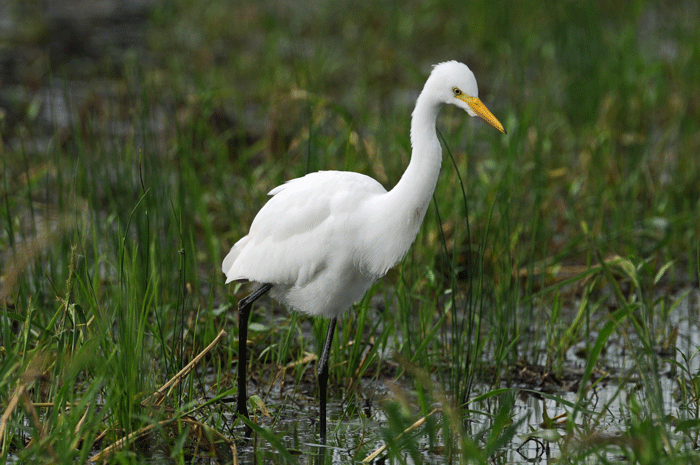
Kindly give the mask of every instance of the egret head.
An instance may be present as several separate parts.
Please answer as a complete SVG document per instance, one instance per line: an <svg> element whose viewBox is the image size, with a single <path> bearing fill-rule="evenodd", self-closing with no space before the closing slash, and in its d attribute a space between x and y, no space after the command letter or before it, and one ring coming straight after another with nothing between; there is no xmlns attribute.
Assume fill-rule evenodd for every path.
<svg viewBox="0 0 700 465"><path fill-rule="evenodd" d="M457 106L463 109L471 116L478 116L500 131L505 133L503 126L478 98L478 88L473 72L464 64L453 60L435 65L425 87L437 93L440 101Z"/></svg>

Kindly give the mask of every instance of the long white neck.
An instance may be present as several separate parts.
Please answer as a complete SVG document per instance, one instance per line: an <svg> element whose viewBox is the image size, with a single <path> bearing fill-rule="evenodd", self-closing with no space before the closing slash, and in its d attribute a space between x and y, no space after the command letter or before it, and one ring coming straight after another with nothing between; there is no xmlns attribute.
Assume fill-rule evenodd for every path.
<svg viewBox="0 0 700 465"><path fill-rule="evenodd" d="M408 167L395 187L377 200L375 212L377 216L373 222L376 228L373 235L374 242L373 247L377 247L372 273L380 277L404 256L415 239L419 230L435 189L441 165L442 151L436 132L436 119L442 103L426 96L424 91L419 97L412 115L411 134L412 155ZM380 264L376 257L381 257Z"/></svg>
<svg viewBox="0 0 700 465"><path fill-rule="evenodd" d="M418 99L412 116L410 137L411 135L412 154L408 167L397 184L388 194L397 209L415 215L417 209L419 227L430 202L435 188L440 170L442 158L442 150L436 132L436 119L442 103L426 97L424 92Z"/></svg>

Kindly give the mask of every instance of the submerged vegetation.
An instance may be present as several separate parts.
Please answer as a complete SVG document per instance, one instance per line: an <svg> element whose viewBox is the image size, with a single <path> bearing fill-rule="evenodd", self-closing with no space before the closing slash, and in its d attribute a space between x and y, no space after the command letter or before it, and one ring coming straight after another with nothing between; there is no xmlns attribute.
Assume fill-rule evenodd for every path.
<svg viewBox="0 0 700 465"><path fill-rule="evenodd" d="M9 30L0 36L0 225L0 458L29 463L269 462L384 463L690 463L700 460L699 322L700 318L700 38L697 2L515 3L506 8L489 2L363 2L175 2L136 1L104 11L41 10L38 3L11 1L0 13ZM328 449L317 447L315 364L327 322L292 313L263 298L252 312L248 343L253 438L245 441L243 421L235 416L236 303L247 287L225 286L220 264L227 249L244 233L272 187L311 170L357 170L393 187L409 161L409 113L432 64L453 58L469 64L479 81L481 98L508 130L503 136L447 107L438 118L445 156L440 180L419 237L405 258L341 320L331 353Z"/></svg>

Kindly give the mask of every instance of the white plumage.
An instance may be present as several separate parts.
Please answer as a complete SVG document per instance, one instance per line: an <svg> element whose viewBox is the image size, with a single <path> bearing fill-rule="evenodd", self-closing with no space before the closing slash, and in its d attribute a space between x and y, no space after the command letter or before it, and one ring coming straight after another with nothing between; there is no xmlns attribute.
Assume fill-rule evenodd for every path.
<svg viewBox="0 0 700 465"><path fill-rule="evenodd" d="M472 116L479 115L503 132L502 127L478 99L476 80L466 65L452 61L435 66L416 104L411 127L412 157L408 168L398 184L389 193L375 180L359 173L332 171L316 172L290 181L268 192L273 196L258 213L251 226L249 234L238 241L223 261L223 270L228 282L240 280L274 284L271 293L273 297L299 311L334 318L360 299L373 282L382 276L405 255L418 233L437 181L442 155L435 129L435 121L439 108L447 102L462 107ZM455 96L455 87L462 92Z"/></svg>
<svg viewBox="0 0 700 465"><path fill-rule="evenodd" d="M299 311L332 318L319 368L319 384L321 388L321 436L325 439L325 384L327 376L327 358L337 317L362 297L371 284L404 257L417 235L434 191L441 165L442 151L436 132L436 119L440 108L445 104L457 105L472 116L479 116L500 131L505 132L501 124L479 100L476 81L473 74L466 65L451 60L435 66L417 100L411 123L411 160L403 176L394 188L388 192L374 179L358 173L332 171L316 172L288 182L270 191L271 198L257 214L247 235L236 243L225 258L222 267L228 283L235 280L247 280L265 285L259 291L238 303L243 319L239 319L239 329L244 335L250 306L254 300L269 290L274 298ZM244 370L239 360L239 413L246 416Z"/></svg>
<svg viewBox="0 0 700 465"><path fill-rule="evenodd" d="M364 292L379 275L367 268L367 257L363 255L364 247L356 241L369 221L367 208L369 199L385 194L386 190L372 178L352 172L327 171L314 173L287 182L268 193L273 196L260 211L252 223L249 234L235 244L225 259L223 266L227 276L227 282L240 279L273 284L272 296L294 308L311 314L335 317L363 296Z"/></svg>

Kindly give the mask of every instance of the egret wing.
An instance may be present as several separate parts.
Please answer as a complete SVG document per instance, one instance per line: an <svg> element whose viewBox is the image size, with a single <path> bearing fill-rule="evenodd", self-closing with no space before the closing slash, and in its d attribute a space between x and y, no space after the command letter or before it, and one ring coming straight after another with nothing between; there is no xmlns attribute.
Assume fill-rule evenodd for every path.
<svg viewBox="0 0 700 465"><path fill-rule="evenodd" d="M254 219L249 234L235 244L223 262L223 270L227 277L227 282L244 279L257 282L303 286L328 265L335 254L352 253L351 246L353 225L358 219L349 214L358 210L363 202L372 197L387 192L380 184L370 177L350 172L327 171L314 173L290 181L274 189L270 193L273 197L267 202ZM338 246L348 240L344 247Z"/></svg>

